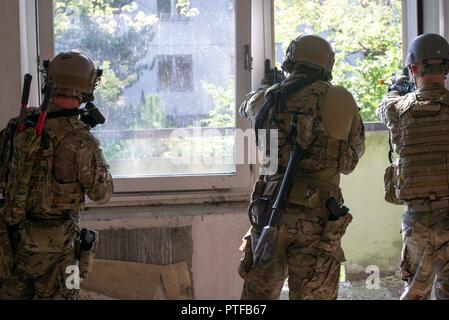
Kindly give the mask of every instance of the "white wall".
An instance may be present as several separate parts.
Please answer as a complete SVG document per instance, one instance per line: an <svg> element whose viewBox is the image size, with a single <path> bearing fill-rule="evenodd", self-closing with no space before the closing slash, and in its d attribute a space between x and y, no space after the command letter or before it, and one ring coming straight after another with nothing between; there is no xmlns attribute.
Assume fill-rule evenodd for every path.
<svg viewBox="0 0 449 320"><path fill-rule="evenodd" d="M0 127L3 128L6 124L9 118L18 114L20 105L21 85L21 67L20 44L19 11L19 0L11 0L7 1L2 1L0 13L0 41L1 45L0 56L0 64L1 68L0 77Z"/></svg>
<svg viewBox="0 0 449 320"><path fill-rule="evenodd" d="M82 216L82 227L92 228L96 230L118 229L169 228L191 226L193 243L192 268L194 295L194 299L240 299L243 282L237 271L240 259L241 253L238 249L242 242L242 238L249 228L249 223L247 215L247 202L243 203L236 203L212 205L195 205L152 207L97 208L89 211Z"/></svg>

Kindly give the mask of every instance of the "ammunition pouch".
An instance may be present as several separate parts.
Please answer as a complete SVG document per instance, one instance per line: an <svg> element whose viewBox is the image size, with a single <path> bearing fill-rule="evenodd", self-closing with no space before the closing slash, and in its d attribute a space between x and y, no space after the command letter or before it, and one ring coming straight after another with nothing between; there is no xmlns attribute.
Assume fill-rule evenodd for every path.
<svg viewBox="0 0 449 320"><path fill-rule="evenodd" d="M98 232L96 231L83 228L80 233L78 244L77 252L77 256L79 261L79 274L82 279L86 279L88 275L92 270L98 243Z"/></svg>
<svg viewBox="0 0 449 320"><path fill-rule="evenodd" d="M320 199L320 189L311 188L308 184L300 182L295 182L292 186L288 199L289 204L299 205L308 208L315 208L320 207L324 204Z"/></svg>
<svg viewBox="0 0 449 320"><path fill-rule="evenodd" d="M250 221L252 225L257 231L261 231L269 222L271 209L276 197L279 188L281 183L280 181L275 181L267 182L263 180L258 180L255 185L251 197L251 202L248 209L248 213Z"/></svg>
<svg viewBox="0 0 449 320"><path fill-rule="evenodd" d="M14 257L9 236L8 230L6 225L1 217L0 213L0 283L6 280L11 277L14 261Z"/></svg>
<svg viewBox="0 0 449 320"><path fill-rule="evenodd" d="M288 198L288 203L290 204L297 205L312 209L324 207L326 202L329 198L335 198L339 204L343 204L343 199L340 188L332 184L304 176L297 176L291 188Z"/></svg>
<svg viewBox="0 0 449 320"><path fill-rule="evenodd" d="M396 168L395 163L391 163L388 167L386 167L384 175L384 197L386 201L392 204L400 205L404 203L400 200L399 200L396 194L395 172Z"/></svg>
<svg viewBox="0 0 449 320"><path fill-rule="evenodd" d="M242 279L246 279L250 271L253 264L252 245L251 234L249 234L245 236L244 240L246 241L245 245L242 249L243 252L240 259L240 263L238 268L238 272Z"/></svg>

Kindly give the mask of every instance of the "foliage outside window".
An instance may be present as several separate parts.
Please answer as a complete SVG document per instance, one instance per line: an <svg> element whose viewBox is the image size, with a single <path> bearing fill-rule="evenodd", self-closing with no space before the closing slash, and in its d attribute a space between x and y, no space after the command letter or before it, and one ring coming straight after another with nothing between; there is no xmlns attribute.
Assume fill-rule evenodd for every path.
<svg viewBox="0 0 449 320"><path fill-rule="evenodd" d="M401 0L275 0L275 36L279 51L285 52L291 40L304 33L321 35L331 42L336 52L336 60L333 73L333 83L346 87L354 96L361 109L361 115L365 121L378 121L375 110L386 91L386 86L379 83L381 79L389 80L391 76L402 70L402 13ZM282 53L277 51L277 57L281 57Z"/></svg>

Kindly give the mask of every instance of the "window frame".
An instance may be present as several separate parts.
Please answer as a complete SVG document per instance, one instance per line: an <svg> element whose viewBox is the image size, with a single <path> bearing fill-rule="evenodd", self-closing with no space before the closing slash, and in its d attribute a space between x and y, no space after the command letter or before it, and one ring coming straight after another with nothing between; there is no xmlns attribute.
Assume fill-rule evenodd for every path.
<svg viewBox="0 0 449 320"><path fill-rule="evenodd" d="M237 164L235 174L216 174L150 177L114 178L115 190L114 195L118 194L141 193L180 192L196 192L200 191L208 193L215 192L221 193L233 190L241 190L248 194L255 179L253 166L249 164ZM236 46L236 100L235 108L236 116L236 129L246 130L250 127L248 123L238 115L238 107L244 99L246 94L251 90L251 71L245 69L245 45L251 44L251 0L235 0L235 30L239 30L239 32L235 32L236 36L235 42ZM39 25L43 25L37 32L39 44L41 52L39 59L48 59L54 56L53 50L54 46L53 31L53 0L35 0L38 1ZM250 158L249 150L245 150L245 158ZM39 30L46 30L46 33L39 32ZM41 19L44 14L46 19Z"/></svg>

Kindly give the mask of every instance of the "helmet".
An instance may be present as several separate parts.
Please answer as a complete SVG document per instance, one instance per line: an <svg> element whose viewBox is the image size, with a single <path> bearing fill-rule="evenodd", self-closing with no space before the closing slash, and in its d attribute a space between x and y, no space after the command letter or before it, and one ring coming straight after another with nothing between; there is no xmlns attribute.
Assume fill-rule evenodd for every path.
<svg viewBox="0 0 449 320"><path fill-rule="evenodd" d="M44 60L44 69L45 85L51 83L55 86L54 95L75 96L79 98L81 103L88 102L94 100L93 92L101 77L102 73L102 69L96 69L90 58L85 54L75 51L68 52L61 52L52 60Z"/></svg>
<svg viewBox="0 0 449 320"><path fill-rule="evenodd" d="M324 72L330 78L331 73L334 63L335 54L331 45L324 39L315 35L301 35L291 42L286 52L286 57L282 67L286 72L290 73L294 71L297 65L304 65Z"/></svg>
<svg viewBox="0 0 449 320"><path fill-rule="evenodd" d="M437 34L429 33L418 36L409 44L408 53L406 59L406 66L408 67L413 64L427 60L432 59L442 59L445 63L449 63L449 44L447 40L443 37Z"/></svg>

